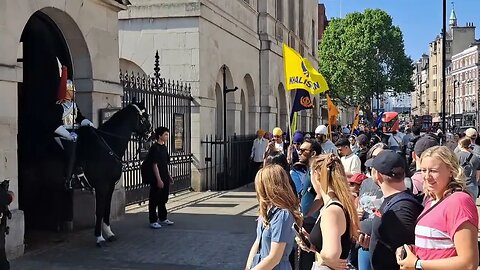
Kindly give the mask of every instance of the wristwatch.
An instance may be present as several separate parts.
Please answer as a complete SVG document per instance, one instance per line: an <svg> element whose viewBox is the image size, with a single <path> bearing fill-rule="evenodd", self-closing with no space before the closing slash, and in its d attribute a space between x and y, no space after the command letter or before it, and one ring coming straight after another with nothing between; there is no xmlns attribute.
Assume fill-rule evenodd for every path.
<svg viewBox="0 0 480 270"><path fill-rule="evenodd" d="M423 270L422 265L422 260L417 259L416 263L415 264L415 270Z"/></svg>

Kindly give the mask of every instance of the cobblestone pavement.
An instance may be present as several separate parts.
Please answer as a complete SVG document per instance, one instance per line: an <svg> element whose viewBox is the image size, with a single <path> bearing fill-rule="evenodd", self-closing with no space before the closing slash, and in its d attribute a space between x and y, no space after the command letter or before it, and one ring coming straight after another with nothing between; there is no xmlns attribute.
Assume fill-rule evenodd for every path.
<svg viewBox="0 0 480 270"><path fill-rule="evenodd" d="M127 208L127 214L120 220L112 223L112 230L118 235L118 240L102 248L95 247L92 229L71 234L68 241L28 252L23 256L11 262L11 269L34 270L43 269L47 270L82 269L114 269L118 270L135 269L189 270L194 269L203 270L212 269L243 269L249 249L255 238L255 218L257 206L255 195L252 187L246 187L236 191L224 192L185 193L170 199L168 206L170 210L169 218L175 221L175 225L153 230L148 227L148 210L146 206Z"/></svg>

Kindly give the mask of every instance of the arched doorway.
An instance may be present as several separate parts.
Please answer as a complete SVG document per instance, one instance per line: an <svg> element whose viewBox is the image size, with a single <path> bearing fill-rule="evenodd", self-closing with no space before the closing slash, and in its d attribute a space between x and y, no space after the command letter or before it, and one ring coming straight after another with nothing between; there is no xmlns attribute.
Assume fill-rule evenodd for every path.
<svg viewBox="0 0 480 270"><path fill-rule="evenodd" d="M23 75L23 81L18 84L18 166L19 188L19 208L25 212L25 226L27 230L26 239L30 229L58 229L61 221L72 224L73 218L73 192L67 192L59 185L57 191L48 186L48 178L43 176L36 169L39 160L45 160L45 156L62 154L57 150L52 152L53 132L46 124L49 120L47 111L56 101L59 82L59 71L57 59L68 68L68 78L74 80L78 92L87 90L91 90L91 66L89 53L83 35L73 19L62 11L52 8L46 8L36 12L30 17L23 30L20 40L20 57L17 61L22 63Z"/></svg>
<svg viewBox="0 0 480 270"><path fill-rule="evenodd" d="M288 110L286 100L286 93L284 87L282 83L281 82L278 86L278 92L277 90L278 96L278 101L277 105L278 113L278 119L279 123L278 125L282 130L287 131L288 127Z"/></svg>
<svg viewBox="0 0 480 270"><path fill-rule="evenodd" d="M246 135L246 128L247 124L246 124L248 112L244 90L242 88L241 93L241 106L242 108L240 114L241 112L240 119L240 135Z"/></svg>

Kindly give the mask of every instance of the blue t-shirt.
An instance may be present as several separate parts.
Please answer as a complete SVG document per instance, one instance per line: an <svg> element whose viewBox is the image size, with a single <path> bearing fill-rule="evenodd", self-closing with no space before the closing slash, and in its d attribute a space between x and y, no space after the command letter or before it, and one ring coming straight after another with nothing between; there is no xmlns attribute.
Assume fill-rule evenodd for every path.
<svg viewBox="0 0 480 270"><path fill-rule="evenodd" d="M261 259L260 261L267 257L270 252L271 242L282 243L287 243L282 257L278 265L273 268L275 270L292 270L289 260L289 256L292 251L294 243L295 233L292 227L293 223L295 222L294 217L288 210L284 209L280 209L272 216L269 226L263 229L263 235L262 230L263 223L260 217L258 221L256 233L257 233L257 241L262 237L260 251L260 255Z"/></svg>
<svg viewBox="0 0 480 270"><path fill-rule="evenodd" d="M315 193L310 192L314 190L311 181L311 177L309 169L306 173L304 178L304 182L302 188L301 207L301 211L304 216L305 216L310 209L311 208L316 196ZM318 211L313 214L314 219L318 217L319 211ZM311 188L311 191L309 191L309 188Z"/></svg>

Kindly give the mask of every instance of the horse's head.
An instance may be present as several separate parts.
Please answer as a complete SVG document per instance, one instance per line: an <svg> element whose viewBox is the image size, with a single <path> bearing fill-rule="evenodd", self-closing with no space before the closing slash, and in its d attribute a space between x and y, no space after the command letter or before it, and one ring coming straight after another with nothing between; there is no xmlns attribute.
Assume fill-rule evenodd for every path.
<svg viewBox="0 0 480 270"><path fill-rule="evenodd" d="M151 132L152 126L150 122L148 113L146 111L145 106L143 100L142 102L138 102L132 103L128 106L131 106L135 108L138 113L138 119L137 124L134 131L136 135L145 140L149 138Z"/></svg>

